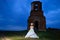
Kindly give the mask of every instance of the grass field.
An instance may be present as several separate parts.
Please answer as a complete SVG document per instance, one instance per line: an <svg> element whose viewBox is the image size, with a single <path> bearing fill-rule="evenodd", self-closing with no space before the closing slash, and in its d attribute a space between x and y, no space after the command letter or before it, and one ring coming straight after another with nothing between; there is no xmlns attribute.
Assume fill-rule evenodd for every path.
<svg viewBox="0 0 60 40"><path fill-rule="evenodd" d="M38 31L36 32L39 37L39 39L34 39L28 38L24 38L27 32L28 31L22 31L20 32L15 32L11 33L7 32L6 37L7 40L60 40L60 31L45 31L47 32ZM3 40L1 38L3 37L0 37L0 40Z"/></svg>

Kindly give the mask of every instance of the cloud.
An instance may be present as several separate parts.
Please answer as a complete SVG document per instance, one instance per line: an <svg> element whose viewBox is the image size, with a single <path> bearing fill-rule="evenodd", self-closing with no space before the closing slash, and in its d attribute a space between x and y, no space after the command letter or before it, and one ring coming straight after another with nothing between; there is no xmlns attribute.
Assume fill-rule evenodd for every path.
<svg viewBox="0 0 60 40"><path fill-rule="evenodd" d="M24 0L14 0L17 1L13 4L12 9L13 11L19 13L17 12L22 12L25 8L26 10L28 6L27 5L27 1L26 0L22 1Z"/></svg>
<svg viewBox="0 0 60 40"><path fill-rule="evenodd" d="M0 14L0 18L2 18L4 16Z"/></svg>
<svg viewBox="0 0 60 40"><path fill-rule="evenodd" d="M0 21L6 20L2 17L4 16L0 14Z"/></svg>
<svg viewBox="0 0 60 40"><path fill-rule="evenodd" d="M47 26L48 25L59 23L59 21L57 20L53 20L55 21L48 20L47 22Z"/></svg>
<svg viewBox="0 0 60 40"><path fill-rule="evenodd" d="M6 29L15 30L26 30L26 27L21 26L11 25L7 25L8 28Z"/></svg>
<svg viewBox="0 0 60 40"><path fill-rule="evenodd" d="M19 26L13 25L6 25L5 27L1 27L0 25L0 30L15 30L13 31L25 30L28 28L26 27Z"/></svg>
<svg viewBox="0 0 60 40"><path fill-rule="evenodd" d="M46 16L49 18L54 17L56 15L60 15L60 9L55 9L57 10L52 10L48 12Z"/></svg>
<svg viewBox="0 0 60 40"><path fill-rule="evenodd" d="M60 23L60 17L59 19L60 15L60 9L56 9L56 10L49 11L45 16L46 16L47 25L57 24Z"/></svg>

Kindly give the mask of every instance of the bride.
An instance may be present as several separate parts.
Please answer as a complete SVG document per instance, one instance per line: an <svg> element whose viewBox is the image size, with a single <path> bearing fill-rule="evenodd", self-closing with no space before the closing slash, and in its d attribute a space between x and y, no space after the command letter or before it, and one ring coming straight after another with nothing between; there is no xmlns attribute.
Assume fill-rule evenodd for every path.
<svg viewBox="0 0 60 40"><path fill-rule="evenodd" d="M35 34L33 27L34 29L33 23L31 23L30 29L26 35L25 38L39 38L36 33Z"/></svg>

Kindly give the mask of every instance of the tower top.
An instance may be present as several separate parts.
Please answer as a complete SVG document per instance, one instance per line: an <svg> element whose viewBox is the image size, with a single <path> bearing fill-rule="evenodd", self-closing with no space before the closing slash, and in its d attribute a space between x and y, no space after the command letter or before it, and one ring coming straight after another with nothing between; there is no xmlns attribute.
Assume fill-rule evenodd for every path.
<svg viewBox="0 0 60 40"><path fill-rule="evenodd" d="M36 0L31 3L32 5L31 4L31 9L35 11L41 11L42 9L42 3L38 0Z"/></svg>

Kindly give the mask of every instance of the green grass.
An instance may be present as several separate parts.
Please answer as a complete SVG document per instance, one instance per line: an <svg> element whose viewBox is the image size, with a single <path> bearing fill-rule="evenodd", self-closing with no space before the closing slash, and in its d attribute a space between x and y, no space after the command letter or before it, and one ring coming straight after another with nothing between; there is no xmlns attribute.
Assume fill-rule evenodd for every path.
<svg viewBox="0 0 60 40"><path fill-rule="evenodd" d="M8 38L12 40L60 40L60 32L57 32L56 31L54 32L54 31L46 31L46 32L39 31L35 33L39 36L39 39L24 38L27 32L27 31L23 31L16 34L16 35L11 36L12 34L9 34L7 33L8 35L6 36ZM7 36L10 35L10 36ZM0 40L1 40L1 37Z"/></svg>

